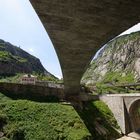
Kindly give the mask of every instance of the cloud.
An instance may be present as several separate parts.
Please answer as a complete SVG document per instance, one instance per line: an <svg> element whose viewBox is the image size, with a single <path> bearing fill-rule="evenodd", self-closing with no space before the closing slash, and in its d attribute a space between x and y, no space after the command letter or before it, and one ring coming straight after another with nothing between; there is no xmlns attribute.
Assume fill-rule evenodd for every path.
<svg viewBox="0 0 140 140"><path fill-rule="evenodd" d="M35 50L32 48L27 49L30 51L28 52L35 53Z"/></svg>
<svg viewBox="0 0 140 140"><path fill-rule="evenodd" d="M32 55L36 56L36 51L32 48L28 48L26 51L30 53Z"/></svg>

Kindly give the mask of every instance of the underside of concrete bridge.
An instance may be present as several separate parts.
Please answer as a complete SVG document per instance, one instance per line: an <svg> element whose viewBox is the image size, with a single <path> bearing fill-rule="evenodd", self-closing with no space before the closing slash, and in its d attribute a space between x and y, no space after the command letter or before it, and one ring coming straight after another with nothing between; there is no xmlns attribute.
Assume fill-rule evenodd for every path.
<svg viewBox="0 0 140 140"><path fill-rule="evenodd" d="M64 80L65 90L66 95L74 95L80 93L80 82L81 78L87 67L89 63L99 48L119 34L132 26L136 24L140 21L140 0L114 0L116 1L110 0L76 0L30 0L30 1L42 22L54 46L59 59L62 70Z"/></svg>

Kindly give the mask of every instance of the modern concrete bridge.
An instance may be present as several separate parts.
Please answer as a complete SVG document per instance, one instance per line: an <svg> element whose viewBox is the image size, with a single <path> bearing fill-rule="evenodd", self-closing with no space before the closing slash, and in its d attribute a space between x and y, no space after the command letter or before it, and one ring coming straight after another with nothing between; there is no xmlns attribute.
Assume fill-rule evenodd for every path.
<svg viewBox="0 0 140 140"><path fill-rule="evenodd" d="M60 63L62 70L64 80L65 90L66 95L74 95L80 93L80 82L81 78L87 67L89 63L99 48L119 34L132 26L140 21L140 1L138 0L85 0L30 0L30 1L42 22L50 37L57 53Z"/></svg>
<svg viewBox="0 0 140 140"><path fill-rule="evenodd" d="M106 103L113 113L121 129L124 134L127 134L131 132L139 130L139 134L140 132L140 93L136 94L137 93L133 94L109 94L100 96L100 100L104 101ZM140 133L139 135L139 140L140 138Z"/></svg>

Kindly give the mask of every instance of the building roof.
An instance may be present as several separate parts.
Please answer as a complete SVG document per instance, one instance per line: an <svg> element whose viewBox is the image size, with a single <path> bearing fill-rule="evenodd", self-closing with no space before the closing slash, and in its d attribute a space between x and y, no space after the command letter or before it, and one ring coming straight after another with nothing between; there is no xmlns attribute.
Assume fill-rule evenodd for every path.
<svg viewBox="0 0 140 140"><path fill-rule="evenodd" d="M38 77L30 74L26 74L22 76L24 77L22 78L36 78Z"/></svg>

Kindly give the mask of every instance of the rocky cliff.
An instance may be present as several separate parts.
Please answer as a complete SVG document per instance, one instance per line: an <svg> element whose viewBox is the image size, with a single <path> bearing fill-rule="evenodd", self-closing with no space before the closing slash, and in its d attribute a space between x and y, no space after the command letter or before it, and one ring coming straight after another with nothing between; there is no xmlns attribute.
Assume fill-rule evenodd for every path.
<svg viewBox="0 0 140 140"><path fill-rule="evenodd" d="M39 73L47 75L51 75L50 73L46 71L44 67L42 65L39 59L31 55L23 50L19 47L17 47L9 43L4 41L5 40L0 40L0 75L13 75L17 73L30 73L34 72L39 74Z"/></svg>
<svg viewBox="0 0 140 140"><path fill-rule="evenodd" d="M89 67L84 75L82 79L82 82L88 84L93 84L99 81L105 80L104 79L108 76L112 75L112 78L117 75L116 80L117 80L124 77L123 82L127 82L127 80L134 79L134 81L139 81L140 79L140 32L136 32L130 34L121 36L116 38L109 42L105 45L104 49L102 49L97 57L91 63Z"/></svg>

